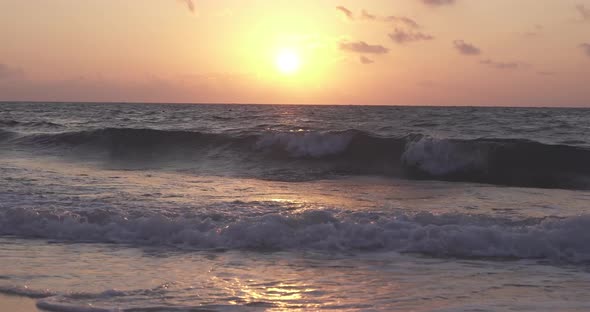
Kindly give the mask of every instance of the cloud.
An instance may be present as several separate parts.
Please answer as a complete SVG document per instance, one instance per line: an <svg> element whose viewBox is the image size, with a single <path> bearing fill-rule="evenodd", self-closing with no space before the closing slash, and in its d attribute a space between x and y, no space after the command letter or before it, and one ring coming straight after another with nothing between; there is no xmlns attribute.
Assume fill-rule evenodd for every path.
<svg viewBox="0 0 590 312"><path fill-rule="evenodd" d="M176 0L186 5L189 10L193 13L195 12L195 6L193 1L191 0Z"/></svg>
<svg viewBox="0 0 590 312"><path fill-rule="evenodd" d="M590 43L584 43L580 45L580 48L584 50L585 53L589 56L590 56Z"/></svg>
<svg viewBox="0 0 590 312"><path fill-rule="evenodd" d="M14 68L4 64L0 63L0 80L14 79L23 78L24 76L24 72L19 68Z"/></svg>
<svg viewBox="0 0 590 312"><path fill-rule="evenodd" d="M454 46L461 54L466 55L477 55L481 54L481 50L472 44L466 42L462 40L456 40L452 42Z"/></svg>
<svg viewBox="0 0 590 312"><path fill-rule="evenodd" d="M576 9L581 16L582 20L585 21L590 21L590 9L585 7L583 4L578 4L577 6L576 4Z"/></svg>
<svg viewBox="0 0 590 312"><path fill-rule="evenodd" d="M421 26L414 20L410 18L403 16L396 16L392 15L388 16L380 16L372 14L365 10L362 10L361 14L361 18L365 20L377 21L382 22L395 24L399 26L404 26L417 29Z"/></svg>
<svg viewBox="0 0 590 312"><path fill-rule="evenodd" d="M369 13L369 12L363 9L361 12L361 18L367 20L376 20L377 18L377 16Z"/></svg>
<svg viewBox="0 0 590 312"><path fill-rule="evenodd" d="M420 26L417 22L410 18L401 16L402 17L394 16L388 16L383 19L386 22L391 22L399 24L401 24L408 27L417 29L421 27Z"/></svg>
<svg viewBox="0 0 590 312"><path fill-rule="evenodd" d="M381 16L369 13L367 10L363 9L360 14L356 18L353 11L343 6L337 6L336 9L343 14L347 19L352 20L359 20L380 22L389 23L393 23L399 26L404 26L412 28L420 28L420 25L414 20L410 18L403 16Z"/></svg>
<svg viewBox="0 0 590 312"><path fill-rule="evenodd" d="M501 62L495 61L491 59L487 59L480 61L480 64L488 66L496 69L505 70L514 70L527 67L528 65L524 63L518 62Z"/></svg>
<svg viewBox="0 0 590 312"><path fill-rule="evenodd" d="M374 63L374 61L365 56L360 56L360 61L361 63L366 65Z"/></svg>
<svg viewBox="0 0 590 312"><path fill-rule="evenodd" d="M354 15L352 11L343 6L337 6L336 9L345 15L348 19L353 20L354 20Z"/></svg>
<svg viewBox="0 0 590 312"><path fill-rule="evenodd" d="M417 32L410 31L398 28L396 28L393 32L388 34L391 40L399 44L410 43L408 42L425 41L432 40L435 38L428 34Z"/></svg>
<svg viewBox="0 0 590 312"><path fill-rule="evenodd" d="M381 45L372 45L367 43L363 41L354 42L342 41L339 45L340 49L345 51L358 53L379 54L386 54L390 50Z"/></svg>
<svg viewBox="0 0 590 312"><path fill-rule="evenodd" d="M455 3L455 0L421 0L422 3L429 6L436 6L451 5Z"/></svg>

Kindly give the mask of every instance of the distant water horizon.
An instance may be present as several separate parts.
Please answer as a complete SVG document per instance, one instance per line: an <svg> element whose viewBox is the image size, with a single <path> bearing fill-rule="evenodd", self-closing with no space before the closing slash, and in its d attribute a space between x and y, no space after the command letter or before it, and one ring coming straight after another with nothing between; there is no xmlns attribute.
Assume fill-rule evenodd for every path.
<svg viewBox="0 0 590 312"><path fill-rule="evenodd" d="M459 311L514 309L525 311L573 311L589 309L590 217L587 211L590 189L590 109L579 108L318 105L55 103L0 102L0 267L0 294L35 298L38 308L55 311L195 311L276 310L289 309Z"/></svg>
<svg viewBox="0 0 590 312"><path fill-rule="evenodd" d="M529 108L564 109L590 109L590 104L574 105L563 104L545 105L532 104L514 105L504 105L500 104L494 105L479 104L475 103L471 104L450 105L446 104L389 104L385 103L377 104L355 103L267 103L245 102L188 102L134 101L64 101L44 101L36 100L32 101L22 100L0 100L0 104L89 104L105 104L109 105L114 104L128 104L132 105L136 104L157 105L259 105L266 106L270 105L303 106L356 106L379 107L423 107L427 108L431 107L450 108L521 108L525 109Z"/></svg>

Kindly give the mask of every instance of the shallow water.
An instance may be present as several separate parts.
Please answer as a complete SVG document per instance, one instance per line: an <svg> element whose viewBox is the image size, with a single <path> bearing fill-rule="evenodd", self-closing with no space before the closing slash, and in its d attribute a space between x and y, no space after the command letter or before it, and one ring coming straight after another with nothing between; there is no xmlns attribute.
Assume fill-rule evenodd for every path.
<svg viewBox="0 0 590 312"><path fill-rule="evenodd" d="M17 266L11 265L11 274L2 278L29 288L2 287L2 292L19 294L38 298L38 306L57 310L73 306L82 307L118 308L146 310L185 311L195 308L225 311L240 310L326 309L349 310L476 311L512 310L517 311L582 311L590 308L587 298L590 283L590 275L587 268L567 265L557 266L526 260L491 261L483 259L436 258L394 253L374 253L334 254L319 252L192 251L147 247L143 248L100 244L74 244L14 239L3 239L0 243L2 247L2 264L18 262Z"/></svg>
<svg viewBox="0 0 590 312"><path fill-rule="evenodd" d="M35 298L38 307L53 311L168 311L299 310L526 311L588 311L590 248L587 179L587 110L519 109L245 106L65 104L0 104L0 225L0 294ZM547 124L568 124L566 128L547 128Z"/></svg>

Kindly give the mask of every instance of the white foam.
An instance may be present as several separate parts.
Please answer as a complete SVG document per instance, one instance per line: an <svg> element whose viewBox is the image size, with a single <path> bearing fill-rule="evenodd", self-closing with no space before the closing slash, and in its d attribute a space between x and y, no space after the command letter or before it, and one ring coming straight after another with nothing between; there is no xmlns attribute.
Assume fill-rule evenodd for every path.
<svg viewBox="0 0 590 312"><path fill-rule="evenodd" d="M126 296L133 293L141 292L141 291L145 292L147 290L129 291L123 291L115 289L110 289L102 292L96 293L91 293L79 292L64 294L59 294L48 289L33 289L26 285L22 286L0 286L0 293L8 295L13 295L31 298L46 298L58 296L61 297L66 297L76 299L103 298L108 298Z"/></svg>
<svg viewBox="0 0 590 312"><path fill-rule="evenodd" d="M47 289L40 290L38 289L32 289L26 285L24 286L0 286L0 293L7 295L12 295L31 298L41 298L50 297L56 294Z"/></svg>
<svg viewBox="0 0 590 312"><path fill-rule="evenodd" d="M261 149L267 149L275 147L279 147L294 157L319 157L338 154L345 151L352 139L352 135L344 134L337 134L313 132L305 132L303 133L276 133L263 135L256 143L256 148Z"/></svg>
<svg viewBox="0 0 590 312"><path fill-rule="evenodd" d="M430 174L437 176L453 173L461 170L473 168L481 168L485 166L486 162L486 157L485 153L478 149L463 150L457 144L447 139L438 139L430 137L424 137L408 143L402 157L403 163L420 169Z"/></svg>
<svg viewBox="0 0 590 312"><path fill-rule="evenodd" d="M124 291L113 289L95 293L87 292L74 292L60 293L43 290L33 289L26 286L0 286L0 293L4 294L38 299L36 305L39 308L45 311L66 312L117 312L129 310L115 307L100 307L88 302L98 299L107 306L112 305L114 297L123 297L139 295L153 295L154 292L159 293L164 289L168 288L171 284L166 283L151 289L141 289ZM144 307L133 308L130 310L161 311L185 311L206 310L210 307L215 310L215 306L176 307L168 306L148 306ZM224 306L218 306L224 310L229 310Z"/></svg>
<svg viewBox="0 0 590 312"><path fill-rule="evenodd" d="M95 307L89 304L83 306L79 305L70 304L66 302L62 302L56 298L50 298L44 299L38 301L36 305L39 308L47 311L64 312L119 312L123 310L117 309L110 309Z"/></svg>
<svg viewBox="0 0 590 312"><path fill-rule="evenodd" d="M94 224L72 215L66 216L44 215L32 213L20 214L11 209L0 214L0 234L24 237L46 238L80 242L109 242L145 245L171 245L189 248L265 249L280 250L306 249L336 251L390 251L422 253L436 256L469 257L507 257L528 259L535 258L569 262L590 262L590 216L579 216L560 219L550 218L539 220L530 219L517 222L480 216L423 214L417 215L381 215L369 217L352 214L346 215L323 211L312 211L294 215L271 214L259 217L237 219L175 218L156 216L128 219L114 215L105 224Z"/></svg>

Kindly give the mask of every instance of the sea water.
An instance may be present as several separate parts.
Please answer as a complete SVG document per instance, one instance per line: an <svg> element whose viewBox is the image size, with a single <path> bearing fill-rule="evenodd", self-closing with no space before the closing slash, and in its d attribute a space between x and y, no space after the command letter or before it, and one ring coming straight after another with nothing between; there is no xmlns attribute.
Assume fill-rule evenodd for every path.
<svg viewBox="0 0 590 312"><path fill-rule="evenodd" d="M590 109L251 105L217 105L70 103L0 103L0 294L35 298L38 308L53 311L259 311L263 310L412 311L585 311L590 309L590 213Z"/></svg>

